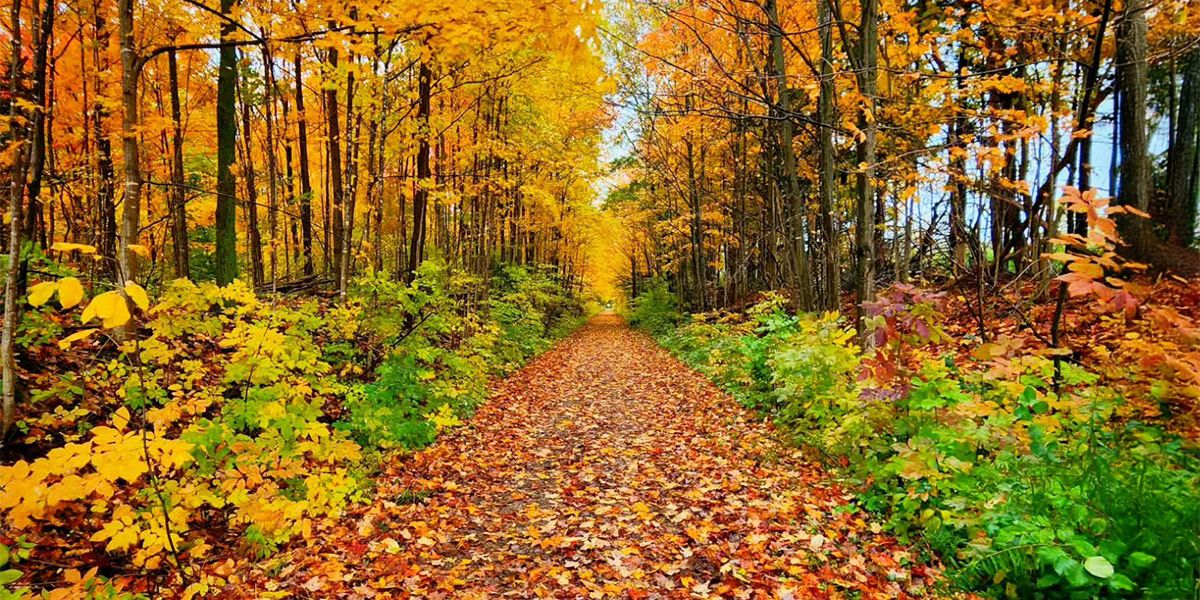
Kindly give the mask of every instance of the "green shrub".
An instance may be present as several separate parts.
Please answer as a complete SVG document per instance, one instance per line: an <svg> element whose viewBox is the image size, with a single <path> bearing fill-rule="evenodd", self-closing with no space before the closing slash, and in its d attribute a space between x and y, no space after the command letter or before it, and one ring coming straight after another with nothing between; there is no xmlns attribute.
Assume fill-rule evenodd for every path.
<svg viewBox="0 0 1200 600"><path fill-rule="evenodd" d="M355 282L354 297L372 325L371 335L381 337L390 348L372 382L360 385L346 398L344 415L337 426L366 448L418 449L432 443L440 426L437 422L468 417L486 397L488 377L505 375L548 347L555 335L562 335L579 322L583 303L557 280L554 269L532 269L522 266L499 266L492 280L488 301L480 313L461 311L458 300L476 292L483 283L477 276L451 270L433 260L425 262L411 284L396 282L389 275L369 273ZM348 312L342 332L355 336L354 325L362 319L357 311ZM337 349L337 345L326 345L327 353Z"/></svg>
<svg viewBox="0 0 1200 600"><path fill-rule="evenodd" d="M750 311L744 321L729 317L711 322L672 316L673 303L651 291L635 309L636 321L683 360L705 374L749 408L771 417L800 443L818 452L857 490L862 506L883 515L891 530L907 542L922 540L950 566L951 579L962 587L998 598L1195 598L1200 571L1200 459L1178 439L1144 425L1107 425L1121 399L1080 366L1062 364L1055 382L1056 364L1049 358L1031 355L962 364L929 353L923 345L942 336L935 296L906 287L884 295L872 309L878 349L866 358L854 344L854 331L836 314L797 317L784 312L783 299L771 296ZM921 365L915 373L900 369L901 359Z"/></svg>
<svg viewBox="0 0 1200 600"><path fill-rule="evenodd" d="M408 449L420 448L432 442L437 429L426 417L430 394L419 373L415 356L408 354L397 354L390 357L380 366L378 381L364 386L346 399L347 413L339 424L339 428L349 432L352 438L365 447L390 447L397 446Z"/></svg>
<svg viewBox="0 0 1200 600"><path fill-rule="evenodd" d="M684 318L680 311L679 305L675 297L668 289L666 282L660 279L654 279L649 282L642 294L633 299L632 306L629 317L630 324L643 329L654 335L662 335L668 333L675 327L683 322Z"/></svg>

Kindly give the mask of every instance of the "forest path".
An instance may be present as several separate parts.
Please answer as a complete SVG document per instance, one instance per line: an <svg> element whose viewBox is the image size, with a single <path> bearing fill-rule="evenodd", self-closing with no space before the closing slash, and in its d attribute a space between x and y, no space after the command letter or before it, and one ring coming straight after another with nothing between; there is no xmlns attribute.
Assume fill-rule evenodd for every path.
<svg viewBox="0 0 1200 600"><path fill-rule="evenodd" d="M446 431L433 447L395 462L380 479L379 498L361 514L349 516L336 531L317 532L308 548L293 553L287 567L273 575L279 586L299 588L303 597L395 598L897 598L927 589L932 575L861 513L843 509L849 498L796 450L778 442L773 431L646 336L628 328L618 316L603 314L505 381L495 384L492 397L467 426Z"/></svg>

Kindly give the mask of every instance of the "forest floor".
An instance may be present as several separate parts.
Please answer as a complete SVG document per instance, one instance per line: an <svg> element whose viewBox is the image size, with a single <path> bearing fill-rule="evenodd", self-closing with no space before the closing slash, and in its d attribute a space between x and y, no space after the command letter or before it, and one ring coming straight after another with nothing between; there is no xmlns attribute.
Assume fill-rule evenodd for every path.
<svg viewBox="0 0 1200 600"><path fill-rule="evenodd" d="M246 597L445 598L901 598L930 593L938 574L849 503L852 497L799 450L780 441L780 434L615 315L602 314L507 380L497 383L490 399L465 426L445 431L434 446L385 465L374 502L310 535L307 546L280 555L230 579Z"/></svg>

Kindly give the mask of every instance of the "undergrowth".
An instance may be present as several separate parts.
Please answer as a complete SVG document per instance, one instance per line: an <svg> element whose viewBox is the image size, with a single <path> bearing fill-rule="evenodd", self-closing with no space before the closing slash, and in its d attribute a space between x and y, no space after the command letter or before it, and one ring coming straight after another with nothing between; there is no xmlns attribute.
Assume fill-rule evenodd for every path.
<svg viewBox="0 0 1200 600"><path fill-rule="evenodd" d="M223 287L180 280L166 286L152 305L140 287L104 298L133 299L135 317L122 329L77 329L74 282L59 279L28 314L23 331L46 330L47 321L73 334L62 340L24 336L25 354L55 368L29 372L32 403L18 424L24 445L6 447L16 454L0 467L0 598L21 598L55 589L57 595L132 598L159 585L188 588L184 595L202 594L229 583L203 566L219 559L216 549L234 547L251 556L267 557L292 540L311 537L317 520L339 516L353 503L366 500L387 453L416 450L433 442L440 430L461 424L486 397L488 378L506 375L581 322L585 304L556 278L556 271L502 266L483 301L470 302L483 282L430 261L423 264L412 284L371 272L357 279L343 303L259 298L243 283ZM39 574L38 564L68 574L65 581ZM123 576L118 564L132 565L145 574L141 579ZM47 302L57 289L60 307Z"/></svg>
<svg viewBox="0 0 1200 600"><path fill-rule="evenodd" d="M1195 447L1149 423L1116 419L1113 415L1128 398L1093 373L1056 357L994 343L980 346L967 357L945 350L938 296L899 286L871 308L876 350L864 354L853 330L837 313L797 317L784 312L784 298L772 295L745 314L683 316L665 290L653 288L634 303L630 319L749 408L769 417L786 433L838 471L866 509L879 513L902 540L923 543L944 561L953 584L997 598L1196 598L1200 559L1200 467Z"/></svg>

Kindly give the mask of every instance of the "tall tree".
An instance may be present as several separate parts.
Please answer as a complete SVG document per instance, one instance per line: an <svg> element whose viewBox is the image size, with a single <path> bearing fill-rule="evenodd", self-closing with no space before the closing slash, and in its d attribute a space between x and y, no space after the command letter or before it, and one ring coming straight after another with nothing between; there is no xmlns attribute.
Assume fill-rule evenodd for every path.
<svg viewBox="0 0 1200 600"><path fill-rule="evenodd" d="M244 211L246 218L247 246L249 251L252 282L256 286L262 286L265 280L261 233L259 218L257 186L253 157L252 132L250 113L250 99L246 78L239 78L237 87L240 98L240 105L242 124L242 155L239 172L241 173L245 188Z"/></svg>
<svg viewBox="0 0 1200 600"><path fill-rule="evenodd" d="M47 246L44 210L40 197L47 156L47 114L51 108L47 103L47 92L48 70L54 23L58 6L53 0L45 0L44 6L33 22L35 28L31 99L32 104L37 107L30 116L29 138L31 146L29 152L27 196L28 194L28 216L25 220L25 239L40 242L43 247ZM22 262L21 284L25 285L27 279L28 259ZM38 10L35 3L30 9ZM37 235L39 227L41 235Z"/></svg>
<svg viewBox="0 0 1200 600"><path fill-rule="evenodd" d="M418 136L418 147L416 161L416 176L413 195L413 227L406 278L411 281L415 278L417 269L423 260L426 234L426 215L431 172L430 165L431 151L430 138L431 134L430 125L432 71L427 60L422 60L419 68L417 120L419 129Z"/></svg>
<svg viewBox="0 0 1200 600"><path fill-rule="evenodd" d="M778 142L783 161L784 190L789 203L791 222L790 235L794 269L794 289L797 311L810 311L813 307L813 288L805 238L806 224L806 213L798 179L794 146L795 128L791 111L790 94L783 43L784 33L777 9L776 0L766 0L764 8L769 22L771 63L774 77L777 83L776 106L779 121Z"/></svg>
<svg viewBox="0 0 1200 600"><path fill-rule="evenodd" d="M1200 133L1200 46L1190 52L1184 59L1183 78L1177 114L1168 149L1167 178L1167 209L1161 217L1168 233L1168 242L1178 245L1189 246L1195 241L1197 199L1195 189L1194 173L1197 160L1197 138Z"/></svg>
<svg viewBox="0 0 1200 600"><path fill-rule="evenodd" d="M169 213L173 251L173 260L176 278L190 278L189 245L184 185L183 144L182 114L179 89L177 53L173 48L168 54L171 111L172 117L172 165Z"/></svg>
<svg viewBox="0 0 1200 600"><path fill-rule="evenodd" d="M122 142L124 166L124 194L121 225L119 264L120 277L127 281L137 281L139 255L131 248L139 243L141 202L140 141L138 127L138 83L140 68L134 36L134 9L133 0L119 0L118 4L122 73Z"/></svg>
<svg viewBox="0 0 1200 600"><path fill-rule="evenodd" d="M341 256L344 239L344 225L343 206L345 197L341 151L341 127L339 119L339 103L336 87L327 83L324 90L324 107L326 112L328 139L327 163L332 205L332 211L326 226L330 228L332 236L332 252L330 259L335 281L341 282ZM327 55L328 77L336 77L339 64L339 54L337 48L330 48Z"/></svg>
<svg viewBox="0 0 1200 600"><path fill-rule="evenodd" d="M236 0L221 0L220 7L222 18L220 28L221 47L219 51L216 116L217 134L217 201L215 223L216 236L215 269L216 280L219 285L227 285L238 277L237 237L236 225L237 195L236 181L232 168L236 158L237 130L237 119L235 107L237 78L237 64L236 49L232 44L236 27L232 11Z"/></svg>
<svg viewBox="0 0 1200 600"><path fill-rule="evenodd" d="M859 121L859 127L863 133L857 149L858 172L857 177L856 228L856 250L857 254L856 271L857 300L860 313L858 324L860 332L864 329L862 317L862 304L875 299L876 258L875 253L875 214L874 205L877 131L876 102L878 44L877 40L878 0L862 0L859 35L857 68L862 105Z"/></svg>
<svg viewBox="0 0 1200 600"><path fill-rule="evenodd" d="M278 168L275 125L275 109L277 90L275 83L275 68L273 55L269 45L264 43L261 47L261 54L263 62L264 91L262 101L264 117L265 142L268 176L268 220L270 277L273 287L278 283L277 258L279 205L278 192L279 194ZM267 33L263 30L262 37L267 38Z"/></svg>
<svg viewBox="0 0 1200 600"><path fill-rule="evenodd" d="M297 115L300 188L300 204L301 232L303 244L303 267L305 275L314 275L313 256L312 189L309 166L307 120L304 102L302 61L300 52L296 52L295 57L294 67L295 73L295 98Z"/></svg>
<svg viewBox="0 0 1200 600"><path fill-rule="evenodd" d="M2 445L13 423L17 380L14 361L13 345L18 321L21 310L18 290L19 260L22 244L22 225L25 173L24 149L17 145L12 155L8 185L9 234L7 249L9 258L6 271L3 328L0 338L0 370L2 374L2 397L0 401L0 445ZM22 53L21 14L22 0L14 0L10 9L10 57L8 73L8 140L10 144L18 144L22 136L20 103L17 101L21 76Z"/></svg>
<svg viewBox="0 0 1200 600"><path fill-rule="evenodd" d="M1148 211L1151 192L1151 178L1146 117L1148 110L1147 104L1148 82L1146 11L1149 7L1147 0L1127 0L1117 31L1117 85L1119 96L1119 120L1118 137L1121 154L1120 185L1117 199L1120 204L1144 212ZM1145 257L1151 243L1148 223L1137 215L1120 215L1119 222L1123 237L1130 245L1130 253L1136 257Z"/></svg>
<svg viewBox="0 0 1200 600"><path fill-rule="evenodd" d="M821 52L819 73L820 79L818 111L819 162L818 166L820 218L824 255L822 259L825 270L825 296L821 306L827 310L839 309L841 288L838 246L840 242L835 232L834 213L834 187L833 106L835 91L833 68L832 17L828 1L817 0L817 6Z"/></svg>
<svg viewBox="0 0 1200 600"><path fill-rule="evenodd" d="M102 256L101 268L105 274L115 275L118 263L118 234L115 207L115 170L113 164L112 142L104 128L109 112L109 108L103 97L103 83L100 74L111 67L105 59L105 46L109 33L103 0L95 0L92 6L93 34L97 41L92 48L93 61L96 71L92 80L93 105L91 118L96 148L96 164L94 178L97 195L95 208L94 239L98 255Z"/></svg>

